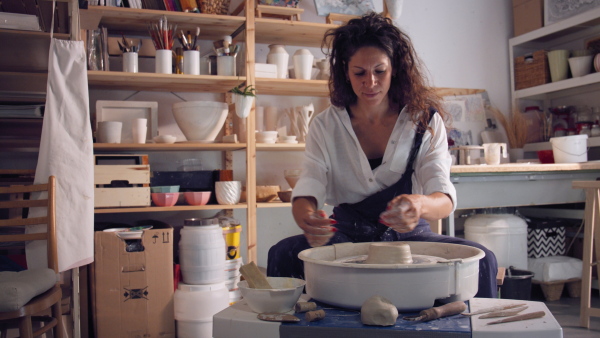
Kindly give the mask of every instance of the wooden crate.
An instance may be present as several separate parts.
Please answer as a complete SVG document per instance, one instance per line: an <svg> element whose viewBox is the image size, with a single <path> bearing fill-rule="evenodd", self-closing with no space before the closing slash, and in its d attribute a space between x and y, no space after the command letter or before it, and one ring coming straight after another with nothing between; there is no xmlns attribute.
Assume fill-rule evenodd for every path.
<svg viewBox="0 0 600 338"><path fill-rule="evenodd" d="M95 155L94 158L95 167L94 171L95 197L95 207L99 208L106 207L121 207L150 206L151 202L150 195L150 168L147 155L125 155L121 154L115 155Z"/></svg>

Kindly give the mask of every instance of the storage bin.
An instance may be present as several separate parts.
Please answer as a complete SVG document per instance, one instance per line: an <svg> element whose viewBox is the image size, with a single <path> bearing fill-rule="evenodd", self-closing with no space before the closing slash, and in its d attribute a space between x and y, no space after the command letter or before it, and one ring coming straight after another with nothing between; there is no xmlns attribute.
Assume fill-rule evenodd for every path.
<svg viewBox="0 0 600 338"><path fill-rule="evenodd" d="M505 278L500 291L500 298L504 299L531 300L531 291L532 279L534 275L531 271L523 270L518 270L511 266L506 272Z"/></svg>
<svg viewBox="0 0 600 338"><path fill-rule="evenodd" d="M533 258L538 258L565 254L566 246L566 233L565 222L559 219L541 219L532 218L528 221L527 238L527 247L528 257Z"/></svg>
<svg viewBox="0 0 600 338"><path fill-rule="evenodd" d="M545 50L540 50L527 55L516 57L514 63L515 90L527 88L545 84L550 82L550 73L547 56Z"/></svg>

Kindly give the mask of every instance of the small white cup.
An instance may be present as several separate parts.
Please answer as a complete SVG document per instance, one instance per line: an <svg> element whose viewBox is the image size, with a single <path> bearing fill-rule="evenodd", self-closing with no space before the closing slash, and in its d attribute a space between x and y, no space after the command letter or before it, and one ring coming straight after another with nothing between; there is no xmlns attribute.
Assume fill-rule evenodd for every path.
<svg viewBox="0 0 600 338"><path fill-rule="evenodd" d="M156 50L155 61L155 72L158 73L168 74L172 74L172 50L162 49L160 50Z"/></svg>
<svg viewBox="0 0 600 338"><path fill-rule="evenodd" d="M505 158L507 157L507 148L506 143L483 143L484 152L484 156L486 164L491 165L496 165L500 164L501 160L501 156Z"/></svg>
<svg viewBox="0 0 600 338"><path fill-rule="evenodd" d="M123 55L123 72L125 72L138 73L138 53L134 52L124 52Z"/></svg>
<svg viewBox="0 0 600 338"><path fill-rule="evenodd" d="M143 118L137 118L132 121L132 127L133 143L143 144L146 143L147 125L147 119Z"/></svg>
<svg viewBox="0 0 600 338"><path fill-rule="evenodd" d="M97 129L97 143L120 143L121 141L122 126L122 122L116 121L99 121Z"/></svg>
<svg viewBox="0 0 600 338"><path fill-rule="evenodd" d="M197 50L188 50L183 52L183 59L184 63L183 66L183 70L184 74L193 75L200 75L200 52Z"/></svg>
<svg viewBox="0 0 600 338"><path fill-rule="evenodd" d="M217 56L217 75L224 76L235 76L236 74L235 56Z"/></svg>
<svg viewBox="0 0 600 338"><path fill-rule="evenodd" d="M219 181L215 183L215 192L218 203L222 205L231 205L238 204L240 200L241 196L242 186L240 181Z"/></svg>

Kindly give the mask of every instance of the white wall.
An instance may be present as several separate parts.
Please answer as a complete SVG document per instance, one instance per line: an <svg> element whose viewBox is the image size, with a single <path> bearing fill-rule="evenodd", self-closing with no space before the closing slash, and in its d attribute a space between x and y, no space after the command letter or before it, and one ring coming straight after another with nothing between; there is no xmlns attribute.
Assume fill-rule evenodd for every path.
<svg viewBox="0 0 600 338"><path fill-rule="evenodd" d="M437 87L478 88L488 90L491 102L507 114L509 105L509 77L508 40L512 35L511 0L404 0L403 12L398 24L412 39L417 51L430 73L431 84ZM265 267L268 249L280 239L300 232L291 217L290 210L285 208L258 209L258 264ZM283 169L299 167L302 159L302 152L259 152L257 156L257 184L280 184L283 190L289 188L283 177ZM134 95L128 100L155 100L159 102L159 132L164 133L179 133L170 112L171 104L180 100L170 93L101 91L92 91L90 97L93 113L95 99L107 99L122 100ZM151 158L153 169L166 170L177 170L182 158L201 157L205 169L219 168L221 156L218 152L178 154L166 153ZM282 108L306 104L313 102L318 110L325 109L328 101L323 98L270 96L259 96L257 105L272 105ZM99 219L128 221L150 217L165 220L176 227L181 226L185 217L209 217L212 213L204 212L199 215L191 213L118 215L113 218L104 215ZM325 22L325 18L316 16L313 0L302 0L299 7L306 9L302 17L303 21ZM237 180L245 177L245 154L237 151L234 155L234 174ZM257 45L256 62L266 62L267 45ZM176 93L188 100L207 97L208 94ZM233 214L245 224L246 211L237 211ZM310 49L316 57L323 57L318 47ZM290 55L299 47L287 46L287 50ZM208 95L216 100L222 99L221 95ZM231 9L241 1L233 0ZM382 9L381 0L375 2Z"/></svg>

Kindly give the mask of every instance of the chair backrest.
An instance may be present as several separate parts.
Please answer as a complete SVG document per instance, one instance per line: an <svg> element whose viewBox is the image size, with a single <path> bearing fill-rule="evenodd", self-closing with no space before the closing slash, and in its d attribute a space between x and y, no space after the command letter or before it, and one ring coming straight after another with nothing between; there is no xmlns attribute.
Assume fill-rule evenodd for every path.
<svg viewBox="0 0 600 338"><path fill-rule="evenodd" d="M55 270L58 274L58 268L56 238L56 234L55 230L56 224L55 212L56 192L56 177L50 176L47 184L22 185L16 186L0 187L0 209L9 209L9 219L0 219L0 243L7 242L24 242L38 240L43 240L47 241L47 246L48 268ZM4 230L10 227L12 229L24 228L30 225L46 225L46 231L37 233L11 233ZM45 217L41 217L23 218L24 211L34 207L40 207L48 209ZM47 198L41 199L26 199L28 194L47 192ZM16 217L14 213L10 213L11 209L20 211Z"/></svg>

